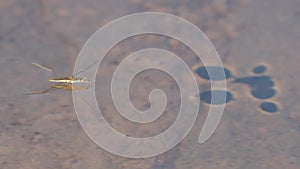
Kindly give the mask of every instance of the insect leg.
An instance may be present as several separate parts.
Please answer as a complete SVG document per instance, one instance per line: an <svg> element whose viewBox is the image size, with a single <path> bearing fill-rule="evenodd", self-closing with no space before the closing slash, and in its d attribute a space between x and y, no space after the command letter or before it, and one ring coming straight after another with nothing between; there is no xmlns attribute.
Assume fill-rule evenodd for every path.
<svg viewBox="0 0 300 169"><path fill-rule="evenodd" d="M25 93L25 95L31 95L44 94L52 90L56 90L58 88L51 87L43 91L39 92Z"/></svg>

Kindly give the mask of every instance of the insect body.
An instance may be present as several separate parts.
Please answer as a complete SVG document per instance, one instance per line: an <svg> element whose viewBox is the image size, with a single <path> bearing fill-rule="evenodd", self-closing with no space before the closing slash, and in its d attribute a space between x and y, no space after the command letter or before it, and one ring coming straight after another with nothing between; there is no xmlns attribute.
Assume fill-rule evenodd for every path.
<svg viewBox="0 0 300 169"><path fill-rule="evenodd" d="M59 78L49 79L49 82L62 83L68 83L72 84L79 83L89 83L90 81L90 80L85 78L81 78L70 76L72 77L63 78Z"/></svg>

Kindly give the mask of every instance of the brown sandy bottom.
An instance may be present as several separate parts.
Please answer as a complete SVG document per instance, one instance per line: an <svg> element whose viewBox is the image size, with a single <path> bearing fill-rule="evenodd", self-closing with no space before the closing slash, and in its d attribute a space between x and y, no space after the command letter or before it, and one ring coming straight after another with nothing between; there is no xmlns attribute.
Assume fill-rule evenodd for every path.
<svg viewBox="0 0 300 169"><path fill-rule="evenodd" d="M279 1L220 0L186 1L173 0L144 2L139 0L117 1L67 1L26 0L22 1L8 0L0 3L0 39L0 72L2 80L0 82L1 101L0 110L0 168L10 169L21 168L25 169L40 168L66 169L71 168L88 168L92 169L101 168L155 169L176 168L227 168L248 169L259 168L264 169L275 168L299 169L300 145L299 84L299 26L299 2L295 0ZM178 41L170 38L153 35L145 35L133 37L121 42L108 53L98 71L96 82L96 90L98 103L106 119L110 125L120 132L133 137L146 137L153 136L167 129L177 117L180 103L179 90L173 78L168 75L155 70L147 71L137 76L132 83L130 94L133 105L140 110L146 110L150 106L147 100L149 92L155 88L160 88L166 93L168 100L167 108L160 118L150 124L139 124L128 121L117 112L110 95L110 83L113 72L123 59L133 52L149 47L165 49L174 53L184 60L193 71L198 83L200 91L199 96L202 100L197 120L192 130L182 142L166 153L146 159L132 159L120 157L107 152L91 141L80 125L73 107L71 93L64 91L60 91L38 96L26 96L22 94L32 90L41 90L47 88L47 79L51 78L51 74L31 66L32 61L51 67L62 75L70 75L78 54L85 41L98 29L105 24L121 16L145 11L165 12L185 18L200 28L208 36L215 46L228 73L227 80L228 89L226 93L231 98L227 100L222 121L213 136L204 144L198 144L198 137L210 106L210 85L204 71L201 71L202 64L190 49Z"/></svg>

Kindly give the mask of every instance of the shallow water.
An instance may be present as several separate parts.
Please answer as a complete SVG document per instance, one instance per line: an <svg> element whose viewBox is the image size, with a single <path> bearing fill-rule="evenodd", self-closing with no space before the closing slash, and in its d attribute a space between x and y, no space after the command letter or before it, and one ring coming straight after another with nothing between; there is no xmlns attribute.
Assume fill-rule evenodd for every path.
<svg viewBox="0 0 300 169"><path fill-rule="evenodd" d="M298 103L299 97L299 37L300 33L299 10L300 3L296 0L281 1L277 0L254 1L246 0L183 1L173 0L144 2L135 0L115 1L47 1L25 0L21 2L14 0L1 2L0 9L0 53L0 74L2 79L0 83L1 100L0 105L0 168L115 168L179 168L263 168L281 168L296 169L300 167L299 159L300 155L300 107ZM128 39L120 43L110 51L99 68L96 81L96 93L99 105L103 110L105 119L119 132L135 137L146 137L155 135L167 129L174 121L178 113L180 99L178 87L173 79L168 75L154 70L140 75L132 82L131 97L134 106L141 111L150 107L146 100L151 89L158 87L164 90L169 100L166 111L157 121L144 125L129 122L117 112L112 102L109 85L113 71L126 56L135 51L150 47L155 47L171 51L181 57L194 71L202 98L199 114L195 125L189 134L179 145L162 155L145 159L130 159L117 156L103 150L90 140L79 124L73 107L71 93L64 91L59 91L49 94L29 97L22 94L34 90L42 90L48 87L47 79L52 77L51 73L39 69L31 65L32 61L51 67L62 76L70 75L79 52L86 40L98 29L105 24L119 17L129 14L144 11L166 12L185 18L203 30L213 42L228 73L226 77L228 90L220 93L230 94L232 98L227 101L222 121L213 136L204 144L198 144L198 137L210 105L210 86L205 71L195 71L203 66L191 50L178 41L165 37L151 35L139 36Z"/></svg>

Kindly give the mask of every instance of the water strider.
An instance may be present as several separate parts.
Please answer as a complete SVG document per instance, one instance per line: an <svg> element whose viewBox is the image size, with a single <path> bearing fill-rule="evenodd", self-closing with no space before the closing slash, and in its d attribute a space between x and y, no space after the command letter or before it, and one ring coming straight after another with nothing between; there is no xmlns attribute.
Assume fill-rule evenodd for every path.
<svg viewBox="0 0 300 169"><path fill-rule="evenodd" d="M90 80L86 78L82 78L78 77L75 76L85 71L97 63L97 61L95 62L86 68L82 70L71 76L67 77L58 77L54 71L54 70L50 68L36 63L32 63L33 65L38 67L44 70L51 71L54 75L56 78L49 79L50 84L51 83L49 88L43 91L36 92L26 93L26 95L32 95L43 94L47 93L51 91L57 90L59 89L72 91L73 90L80 90L89 89L90 85L89 87ZM74 86L74 84L83 84L83 86Z"/></svg>

